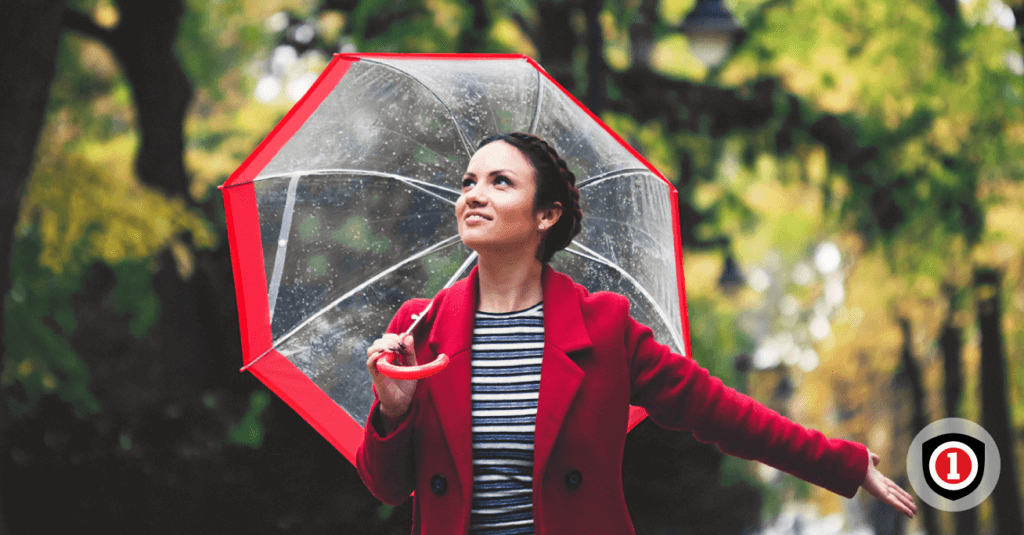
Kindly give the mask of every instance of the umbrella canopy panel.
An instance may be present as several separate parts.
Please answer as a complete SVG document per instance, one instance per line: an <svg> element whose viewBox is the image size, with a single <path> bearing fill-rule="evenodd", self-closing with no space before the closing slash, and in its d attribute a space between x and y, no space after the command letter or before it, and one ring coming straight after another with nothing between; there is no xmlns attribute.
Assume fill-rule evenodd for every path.
<svg viewBox="0 0 1024 535"><path fill-rule="evenodd" d="M224 186L229 214L233 197L228 191L249 188L256 201L251 219L239 208L229 219L237 278L266 280L266 302L239 299L253 331L270 330L245 350L247 367L262 359L285 359L313 385L360 425L364 425L373 397L365 364L365 350L384 330L399 305L410 297L432 297L452 277L466 274L475 256L460 241L453 207L461 192L460 181L477 144L485 135L520 130L535 133L557 149L577 176L584 216L582 232L570 247L553 258L552 265L592 291L611 290L629 297L633 317L652 327L658 339L683 355L688 353L675 189L531 60L521 56L476 57L381 55L337 55L317 84ZM262 261L239 261L242 236L258 235Z"/></svg>
<svg viewBox="0 0 1024 535"><path fill-rule="evenodd" d="M610 173L605 178L580 181L581 210L584 214L583 229L566 251L555 256L551 266L568 275L591 291L608 290L625 295L631 302L630 314L640 322L651 327L657 340L672 347L677 353L688 355L689 346L680 327L683 323L676 273L675 236L669 231L678 212L667 191L665 181L649 172Z"/></svg>

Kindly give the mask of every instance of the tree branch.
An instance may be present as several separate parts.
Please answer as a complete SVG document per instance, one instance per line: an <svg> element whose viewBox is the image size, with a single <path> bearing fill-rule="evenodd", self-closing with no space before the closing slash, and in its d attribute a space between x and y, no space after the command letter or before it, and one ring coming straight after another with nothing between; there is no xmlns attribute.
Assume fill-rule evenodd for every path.
<svg viewBox="0 0 1024 535"><path fill-rule="evenodd" d="M356 9L358 5L358 0L324 0L320 10L335 10L348 13Z"/></svg>
<svg viewBox="0 0 1024 535"><path fill-rule="evenodd" d="M116 47L114 32L106 29L98 25L89 17L83 13L72 9L65 8L62 15L62 26L66 29L78 32L86 36L91 37L103 43L112 50Z"/></svg>
<svg viewBox="0 0 1024 535"><path fill-rule="evenodd" d="M774 104L772 99L775 83L770 80L760 81L745 89L750 95L742 98L737 91L665 77L648 68L636 65L622 73L610 73L610 77L622 92L622 98L609 105L616 111L629 114L641 123L656 119L664 119L670 132L682 130L700 132L706 127L712 137L719 137L736 128L750 128L762 126L774 115ZM680 110L672 114L667 110Z"/></svg>
<svg viewBox="0 0 1024 535"><path fill-rule="evenodd" d="M960 18L958 0L935 0L950 19L955 20Z"/></svg>

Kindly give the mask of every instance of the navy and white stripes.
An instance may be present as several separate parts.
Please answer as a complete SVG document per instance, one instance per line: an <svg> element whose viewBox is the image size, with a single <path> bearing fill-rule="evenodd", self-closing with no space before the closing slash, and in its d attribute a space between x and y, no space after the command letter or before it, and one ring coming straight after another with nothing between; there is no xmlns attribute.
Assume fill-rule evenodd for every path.
<svg viewBox="0 0 1024 535"><path fill-rule="evenodd" d="M501 314L476 312L472 350L472 428L474 479L470 534L534 534L532 506L532 477L535 425L544 340L542 302L526 310Z"/></svg>

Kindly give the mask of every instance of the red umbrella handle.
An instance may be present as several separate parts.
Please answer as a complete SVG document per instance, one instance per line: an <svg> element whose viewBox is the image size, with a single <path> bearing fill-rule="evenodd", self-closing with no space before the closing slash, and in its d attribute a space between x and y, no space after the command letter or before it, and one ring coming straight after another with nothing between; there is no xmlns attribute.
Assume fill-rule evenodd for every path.
<svg viewBox="0 0 1024 535"><path fill-rule="evenodd" d="M385 351L383 356L377 359L376 364L379 371L384 375L390 378L398 380L414 380L426 378L440 371L446 367L449 361L448 356L443 354L431 362L424 365L414 366L397 366L398 354L389 351Z"/></svg>

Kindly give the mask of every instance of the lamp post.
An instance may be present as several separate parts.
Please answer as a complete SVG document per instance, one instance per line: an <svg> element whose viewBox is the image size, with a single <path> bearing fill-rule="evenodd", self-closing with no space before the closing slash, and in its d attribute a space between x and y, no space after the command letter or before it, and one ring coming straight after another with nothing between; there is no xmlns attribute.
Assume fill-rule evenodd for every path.
<svg viewBox="0 0 1024 535"><path fill-rule="evenodd" d="M742 28L736 24L731 14L721 0L697 0L695 7L687 16L680 27L681 31L686 34L689 40L691 52L708 68L713 68L722 62L727 56L733 44L742 34Z"/></svg>
<svg viewBox="0 0 1024 535"><path fill-rule="evenodd" d="M739 266L734 259L733 254L728 254L725 260L722 272L717 281L719 288L728 295L733 295L746 284L746 279L744 278Z"/></svg>
<svg viewBox="0 0 1024 535"><path fill-rule="evenodd" d="M266 22L266 28L270 32L278 35L278 41L265 64L263 76L254 88L254 97L263 104L273 102L283 93L292 102L298 101L308 90L316 80L324 62L335 52L354 52L350 44L327 42L318 30L316 21L302 19L283 11L271 16Z"/></svg>

